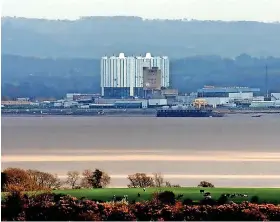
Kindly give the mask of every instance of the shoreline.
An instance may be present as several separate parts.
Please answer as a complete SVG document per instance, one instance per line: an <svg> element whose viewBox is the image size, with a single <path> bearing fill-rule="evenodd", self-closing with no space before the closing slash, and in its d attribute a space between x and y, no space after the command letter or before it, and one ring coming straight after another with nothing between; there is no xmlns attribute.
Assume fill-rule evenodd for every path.
<svg viewBox="0 0 280 222"><path fill-rule="evenodd" d="M43 112L41 115L41 110L37 109L35 110L28 110L30 111L22 110L10 110L9 112L5 111L1 111L1 116L4 117L156 117L156 109L130 109L132 110L115 109L103 110L104 114L99 114L97 110L43 110ZM256 110L250 109L239 110L221 109L214 109L213 111L222 113L227 117L237 115L280 115L280 109L260 109ZM183 117L186 118L191 118L189 117Z"/></svg>
<svg viewBox="0 0 280 222"><path fill-rule="evenodd" d="M151 117L162 118L212 118L210 117L156 117L155 115L147 114L121 114L93 115L70 115L64 114L60 115L52 114L41 115L31 114L1 114L2 117L13 117L17 118L24 117L35 117L39 118L48 117L71 117L76 118L91 117L95 118L106 117L148 117L153 118ZM257 115L255 114L264 115L277 115L277 113L280 117L280 111L278 112L243 112L227 113L222 117L212 117L215 118L224 118L237 115L249 115Z"/></svg>

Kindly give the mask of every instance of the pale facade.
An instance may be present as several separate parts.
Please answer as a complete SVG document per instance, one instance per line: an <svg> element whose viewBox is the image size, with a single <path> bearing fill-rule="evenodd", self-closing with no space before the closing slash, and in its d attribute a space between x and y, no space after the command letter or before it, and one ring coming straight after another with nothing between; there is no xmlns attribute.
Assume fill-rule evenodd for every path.
<svg viewBox="0 0 280 222"><path fill-rule="evenodd" d="M103 57L101 59L101 96L116 97L139 96L143 90L143 67L149 67L147 68L158 67L161 71L161 87L169 87L169 60L167 56L159 57L152 57L150 53L147 53L146 56L133 56L125 57L124 53L120 53L119 56Z"/></svg>

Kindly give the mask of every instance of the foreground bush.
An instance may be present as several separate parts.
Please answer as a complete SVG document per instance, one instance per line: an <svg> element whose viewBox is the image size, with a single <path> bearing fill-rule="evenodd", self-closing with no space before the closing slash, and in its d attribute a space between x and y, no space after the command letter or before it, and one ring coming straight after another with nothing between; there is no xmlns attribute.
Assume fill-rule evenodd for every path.
<svg viewBox="0 0 280 222"><path fill-rule="evenodd" d="M120 221L143 220L147 221L170 220L183 220L198 221L205 220L209 221L222 220L241 220L245 221L252 220L256 221L259 220L280 220L280 206L276 206L271 204L263 204L261 205L245 202L241 204L207 205L183 205L182 202L177 202L173 205L166 205L156 201L150 201L139 203L129 204L125 201L121 202L114 202L100 203L88 200L80 200L74 197L51 194L42 194L32 197L24 196L19 193L15 193L3 201L1 206L2 212L2 221L10 221L14 220L29 221L50 221L54 220L63 221L95 221L100 220Z"/></svg>

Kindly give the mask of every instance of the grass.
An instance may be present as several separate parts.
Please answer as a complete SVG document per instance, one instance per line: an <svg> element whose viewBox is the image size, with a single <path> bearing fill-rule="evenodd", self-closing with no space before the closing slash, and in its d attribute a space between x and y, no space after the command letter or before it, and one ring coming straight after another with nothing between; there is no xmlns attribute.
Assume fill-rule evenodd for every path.
<svg viewBox="0 0 280 222"><path fill-rule="evenodd" d="M129 201L136 200L136 201L151 200L153 192L166 191L166 190L173 191L176 195L181 194L184 195L182 199L190 198L194 201L199 201L204 197L200 193L200 189L204 189L205 191L211 193L212 198L217 199L224 193L228 193L232 194L236 193L247 194L249 197L238 197L230 199L235 202L250 201L252 196L259 196L259 202L262 202L280 204L280 188L197 188L183 187L181 188L146 188L146 193L140 188L116 188L94 189L66 190L61 190L53 191L57 194L67 194L79 198L84 197L87 199L93 199L97 200L108 201L112 200L113 195L119 196L128 195ZM138 193L140 193L140 197L138 197Z"/></svg>

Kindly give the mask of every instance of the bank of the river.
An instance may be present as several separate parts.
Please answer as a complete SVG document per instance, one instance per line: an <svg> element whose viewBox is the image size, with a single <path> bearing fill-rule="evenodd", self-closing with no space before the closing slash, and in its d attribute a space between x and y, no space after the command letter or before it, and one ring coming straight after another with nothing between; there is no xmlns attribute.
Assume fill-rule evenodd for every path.
<svg viewBox="0 0 280 222"><path fill-rule="evenodd" d="M101 110L93 109L2 109L0 113L4 116L61 116L117 116L126 117L126 116L130 117L149 116L153 117L156 116L156 109L148 108L150 109L105 109ZM221 112L225 114L225 115L242 114L262 115L265 114L280 114L280 109L215 109L215 111Z"/></svg>

